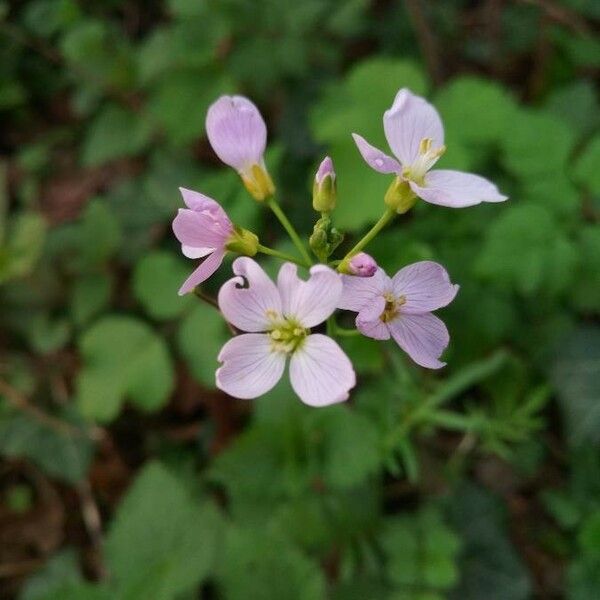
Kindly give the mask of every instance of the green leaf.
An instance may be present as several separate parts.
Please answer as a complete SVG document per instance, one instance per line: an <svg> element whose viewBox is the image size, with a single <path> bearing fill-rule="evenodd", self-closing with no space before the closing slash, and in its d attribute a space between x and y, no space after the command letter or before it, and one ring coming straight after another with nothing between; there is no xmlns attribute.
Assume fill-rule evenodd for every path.
<svg viewBox="0 0 600 600"><path fill-rule="evenodd" d="M104 200L96 199L88 203L78 225L78 240L79 260L82 268L87 268L99 265L111 258L118 248L121 242L122 234L119 223L107 204Z"/></svg>
<svg viewBox="0 0 600 600"><path fill-rule="evenodd" d="M74 281L72 290L70 303L72 316L75 324L79 326L83 325L107 307L109 303L112 289L112 282L109 273L89 273L81 276Z"/></svg>
<svg viewBox="0 0 600 600"><path fill-rule="evenodd" d="M333 158L338 176L338 207L335 212L335 224L343 229L358 229L377 219L385 208L383 197L392 179L373 171L364 162L358 151L350 134L356 132L362 135L371 143L387 152L387 146L383 132L382 117L385 110L391 106L399 87L408 87L416 93L421 94L427 89L425 79L419 68L411 62L380 58L363 61L351 71L342 83L332 85L311 114L311 128L315 139L326 146L328 154Z"/></svg>
<svg viewBox="0 0 600 600"><path fill-rule="evenodd" d="M572 127L576 129L580 134L586 134L593 131L599 122L599 107L595 89L591 82L587 81L575 81L573 83L552 92L546 103L546 108L561 118Z"/></svg>
<svg viewBox="0 0 600 600"><path fill-rule="evenodd" d="M182 297L178 295L178 290L190 273L190 268L178 257L172 253L164 251L155 251L144 256L136 265L133 276L133 291L137 298L142 304L147 313L152 317L161 320L167 320L176 317L197 300L192 294Z"/></svg>
<svg viewBox="0 0 600 600"><path fill-rule="evenodd" d="M514 100L505 89L495 82L471 76L463 76L453 80L438 93L435 98L435 104L441 114L446 132L447 146L451 147L452 143L456 141L477 144L498 141L506 136L506 132L512 130L512 122L515 113L516 105Z"/></svg>
<svg viewBox="0 0 600 600"><path fill-rule="evenodd" d="M26 457L51 476L73 483L82 479L86 474L93 455L93 445L82 427L80 434L63 431L58 431L50 425L23 414L6 415L0 419L0 453L6 456L15 457Z"/></svg>
<svg viewBox="0 0 600 600"><path fill-rule="evenodd" d="M600 328L589 326L575 331L559 345L550 375L557 392L559 403L565 419L568 438L571 445L580 445L587 441L600 444L600 379L597 375L600 371Z"/></svg>
<svg viewBox="0 0 600 600"><path fill-rule="evenodd" d="M597 275L600 271L600 226L591 224L583 227L579 230L578 251L580 258L579 270L573 284L572 295L575 306L584 312L595 313L600 312L600 279Z"/></svg>
<svg viewBox="0 0 600 600"><path fill-rule="evenodd" d="M165 404L173 388L174 382L173 365L164 341L145 323L131 317L113 315L106 317L99 321L80 338L79 346L83 361L83 366L77 379L78 402L82 413L88 418L104 421L109 421L116 417L124 400L128 399L143 411L155 411Z"/></svg>
<svg viewBox="0 0 600 600"><path fill-rule="evenodd" d="M110 161L140 153L150 141L151 125L142 113L135 113L115 105L106 105L91 123L87 131L82 151L82 158L84 166L96 166Z"/></svg>
<svg viewBox="0 0 600 600"><path fill-rule="evenodd" d="M568 160L574 147L575 137L573 129L563 121L551 114L537 111L521 109L513 115L510 130L510 135L503 135L501 139L503 148L503 161L507 169L516 176L524 180L564 172Z"/></svg>
<svg viewBox="0 0 600 600"><path fill-rule="evenodd" d="M106 540L106 557L111 572L119 587L134 598L131 590L140 588L148 577L154 582L152 600L163 600L172 599L195 588L210 573L218 545L222 521L219 513L210 501L193 499L181 481L159 463L150 463L143 468L119 506Z"/></svg>
<svg viewBox="0 0 600 600"><path fill-rule="evenodd" d="M180 324L177 339L178 347L193 375L202 385L208 388L215 388L215 372L218 365L217 358L220 349L230 337L223 319L219 312L213 307L203 304L198 299L198 304L187 314Z"/></svg>
<svg viewBox="0 0 600 600"><path fill-rule="evenodd" d="M502 214L492 225L476 265L476 272L484 277L515 289L523 295L530 296L543 291L547 294L557 294L567 289L572 282L578 258L573 244L564 234L550 212L541 207L532 205L519 205Z"/></svg>
<svg viewBox="0 0 600 600"><path fill-rule="evenodd" d="M465 485L451 498L450 519L455 529L461 534L463 550L460 559L460 583L451 596L457 600L525 600L531 597L531 586L530 577L518 554L511 544L506 532L504 506L500 500L474 486Z"/></svg>
<svg viewBox="0 0 600 600"><path fill-rule="evenodd" d="M427 507L413 515L387 519L381 541L387 560L386 572L391 582L400 589L409 586L419 593L447 590L454 586L458 579L458 571L456 561L459 548L459 540L455 533L445 524L437 510Z"/></svg>
<svg viewBox="0 0 600 600"><path fill-rule="evenodd" d="M600 196L600 169L597 168L600 163L600 135L596 135L586 147L584 151L578 158L574 166L574 177L578 183L587 187L593 193Z"/></svg>
<svg viewBox="0 0 600 600"><path fill-rule="evenodd" d="M266 600L284 598L288 600L321 600L326 597L324 577L317 564L307 558L278 531L258 529L243 529L235 527L229 530L226 537L223 557L219 563L218 580L228 600Z"/></svg>
<svg viewBox="0 0 600 600"><path fill-rule="evenodd" d="M62 591L69 586L76 586L82 582L82 578L76 554L73 549L67 549L62 551L54 556L38 571L28 578L19 597L20 600L46 600L54 594Z"/></svg>
<svg viewBox="0 0 600 600"><path fill-rule="evenodd" d="M29 274L33 269L41 254L44 243L46 227L44 220L41 215L31 212L24 212L19 214L9 223L8 236L4 247L0 246L0 283L9 279L21 277Z"/></svg>

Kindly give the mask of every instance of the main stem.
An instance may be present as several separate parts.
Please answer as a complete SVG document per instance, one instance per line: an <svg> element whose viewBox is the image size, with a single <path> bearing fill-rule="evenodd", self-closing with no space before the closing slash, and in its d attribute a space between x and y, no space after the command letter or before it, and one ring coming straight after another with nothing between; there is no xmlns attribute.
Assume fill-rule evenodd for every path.
<svg viewBox="0 0 600 600"><path fill-rule="evenodd" d="M388 208L381 217L367 233L346 255L339 264L344 264L344 262L358 253L392 220L396 214L396 209Z"/></svg>
<svg viewBox="0 0 600 600"><path fill-rule="evenodd" d="M305 261L305 266L310 266L312 263L310 256L295 229L286 216L277 202L274 198L269 198L266 202L278 219L290 237L292 241Z"/></svg>
<svg viewBox="0 0 600 600"><path fill-rule="evenodd" d="M292 256L271 248L258 244L258 252L281 259L282 260L291 262L301 266L306 266L304 262L297 259Z"/></svg>

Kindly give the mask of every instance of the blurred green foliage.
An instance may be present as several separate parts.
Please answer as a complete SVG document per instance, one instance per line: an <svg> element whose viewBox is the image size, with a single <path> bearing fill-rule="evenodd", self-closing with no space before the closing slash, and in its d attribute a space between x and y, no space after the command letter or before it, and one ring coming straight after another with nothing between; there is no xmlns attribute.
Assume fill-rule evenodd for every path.
<svg viewBox="0 0 600 600"><path fill-rule="evenodd" d="M0 543L25 533L4 535L3 522L26 523L52 505L57 538L37 524L45 539L25 577L0 576L8 597L61 600L226 598L231 599L521 600L534 596L595 600L600 582L600 328L600 109L594 80L600 66L599 9L593 0L565 0L558 11L545 11L546 3L404 2L357 0L165 0L85 3L74 0L0 1L0 117L3 155L0 165ZM169 224L181 203L177 187L195 188L219 200L237 224L256 231L266 243L287 250L284 237L267 212L247 195L235 174L221 167L204 139L205 109L220 93L245 93L258 102L269 124L268 163L291 219L307 234L314 222L309 199L314 169L325 152L333 157L339 181L335 226L345 231L347 248L380 214L388 180L365 166L349 134L356 132L385 149L381 116L401 86L432 99L445 121L447 151L440 165L485 174L511 196L508 203L453 210L420 203L368 247L389 272L418 259L443 262L461 289L456 301L442 313L452 335L447 368L436 374L413 367L394 345L357 337L340 340L359 373L359 384L348 404L314 411L298 403L285 382L253 404L230 401L214 388L215 356L230 334L215 308L176 291L194 263L181 257ZM0 550L0 565L30 561L31 548ZM212 297L230 272L227 264L205 288ZM86 498L80 516L72 498Z"/></svg>

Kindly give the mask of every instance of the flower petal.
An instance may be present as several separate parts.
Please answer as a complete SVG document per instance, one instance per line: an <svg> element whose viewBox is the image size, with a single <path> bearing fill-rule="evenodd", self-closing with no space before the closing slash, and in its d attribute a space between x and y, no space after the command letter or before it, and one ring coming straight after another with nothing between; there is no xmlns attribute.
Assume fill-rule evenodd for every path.
<svg viewBox="0 0 600 600"><path fill-rule="evenodd" d="M433 170L426 174L424 187L419 186L413 182L409 182L412 190L425 201L438 205L456 208L472 206L484 202L499 202L507 200L507 196L501 194L496 185L481 176L452 170Z"/></svg>
<svg viewBox="0 0 600 600"><path fill-rule="evenodd" d="M209 107L206 120L206 129L209 141L214 151L224 163L238 171L242 171L253 164L262 164L266 143L267 132L265 123L257 107L247 98L240 96L222 96Z"/></svg>
<svg viewBox="0 0 600 600"><path fill-rule="evenodd" d="M397 160L396 160L370 144L360 135L353 133L352 135L360 153L369 166L373 169L381 173L387 174L392 173L397 173L401 171L401 167Z"/></svg>
<svg viewBox="0 0 600 600"><path fill-rule="evenodd" d="M382 295L391 290L391 280L380 267L372 277L363 277L342 275L343 288L342 295L338 303L338 308L351 311L358 312L367 304L377 296Z"/></svg>
<svg viewBox="0 0 600 600"><path fill-rule="evenodd" d="M432 261L421 261L402 268L392 279L393 290L396 297L404 296L405 302L401 308L402 312L414 314L429 312L448 305L454 299L460 287L451 283L447 272L442 265Z"/></svg>
<svg viewBox="0 0 600 600"><path fill-rule="evenodd" d="M218 301L219 307L226 319L236 327L244 331L255 332L266 331L276 318L281 316L282 310L281 299L277 288L258 263L248 257L239 257L233 263L233 271L236 276L225 283L221 288L218 295Z"/></svg>
<svg viewBox="0 0 600 600"><path fill-rule="evenodd" d="M445 324L441 320L431 313L417 314L408 314L400 313L397 318L388 323L391 334L394 339L405 352L420 366L433 369L441 368L446 364L438 360L449 343L449 334Z"/></svg>
<svg viewBox="0 0 600 600"><path fill-rule="evenodd" d="M216 386L234 398L249 399L259 397L273 388L280 379L284 371L286 359L284 354L273 351L271 341L267 334L241 334L228 341L223 347L218 357L222 365L216 372Z"/></svg>
<svg viewBox="0 0 600 600"><path fill-rule="evenodd" d="M222 262L225 254L225 250L218 249L208 256L200 265L184 282L179 291L179 295L183 295L193 290L197 286L209 278L218 268Z"/></svg>
<svg viewBox="0 0 600 600"><path fill-rule="evenodd" d="M216 248L223 247L229 231L224 231L219 224L211 216L189 209L179 209L172 225L173 231L178 240L184 245L196 248Z"/></svg>
<svg viewBox="0 0 600 600"><path fill-rule="evenodd" d="M386 302L384 296L377 296L368 304L362 308L356 318L356 327L362 334L368 337L379 340L386 340L390 338L390 333L388 327L380 318L384 311Z"/></svg>
<svg viewBox="0 0 600 600"><path fill-rule="evenodd" d="M415 95L409 90L403 87L397 94L391 108L384 113L383 121L385 134L389 145L395 155L400 161L404 167L410 166L418 157L421 140L428 138L432 140L432 148L436 149L444 145L444 129L439 115L436 109L423 98Z"/></svg>
<svg viewBox="0 0 600 600"><path fill-rule="evenodd" d="M310 328L323 322L333 313L337 306L342 292L343 284L340 275L325 265L316 265L310 268L310 277L308 281L304 281L297 276L297 266L291 263L285 263L280 269L277 283L281 296L284 316L297 318L303 326Z"/></svg>
<svg viewBox="0 0 600 600"><path fill-rule="evenodd" d="M199 212L203 212L210 213L217 220L221 220L225 222L230 221L224 210L218 202L211 198L199 192L198 192L181 187L179 189L185 204L190 209Z"/></svg>
<svg viewBox="0 0 600 600"><path fill-rule="evenodd" d="M336 342L327 336L320 334L314 334L308 336L301 347L292 354L290 365L290 378L293 389L303 402L311 406L324 406L346 400L349 396L349 390L355 386L356 382L355 372L349 359Z"/></svg>
<svg viewBox="0 0 600 600"><path fill-rule="evenodd" d="M182 244L181 248L183 255L188 258L195 259L202 258L213 252L214 252L214 248L195 247Z"/></svg>

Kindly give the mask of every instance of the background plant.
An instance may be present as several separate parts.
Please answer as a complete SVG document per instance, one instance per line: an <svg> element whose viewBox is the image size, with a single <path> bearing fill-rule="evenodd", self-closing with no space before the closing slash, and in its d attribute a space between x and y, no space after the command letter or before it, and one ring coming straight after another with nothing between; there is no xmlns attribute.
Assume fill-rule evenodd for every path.
<svg viewBox="0 0 600 600"><path fill-rule="evenodd" d="M0 588L6 597L35 598L408 598L595 598L598 588L600 489L598 385L600 364L599 106L594 81L599 69L598 10L594 2L431 2L182 0L81 3L70 0L0 3L0 117L3 132L0 191ZM221 93L242 92L257 99L271 131L269 163L287 212L306 234L313 224L310 195L314 170L325 152L333 157L339 177L336 225L349 232L342 252L379 216L387 180L366 168L348 133L350 129L383 146L380 116L401 85L432 100L444 119L449 150L439 164L486 174L511 197L510 203L454 211L419 204L369 248L388 271L421 259L439 260L461 286L461 294L442 314L453 336L446 370L433 374L414 368L393 345L350 337L343 342L360 376L352 404L315 411L298 404L285 384L254 404L228 399L214 389L215 356L229 334L214 308L175 292L188 271L169 228L183 185L218 197L236 223L259 232L267 244L288 252L275 221L250 199L234 174L220 167L203 136L205 108ZM226 268L206 289L212 296L227 275Z"/></svg>

